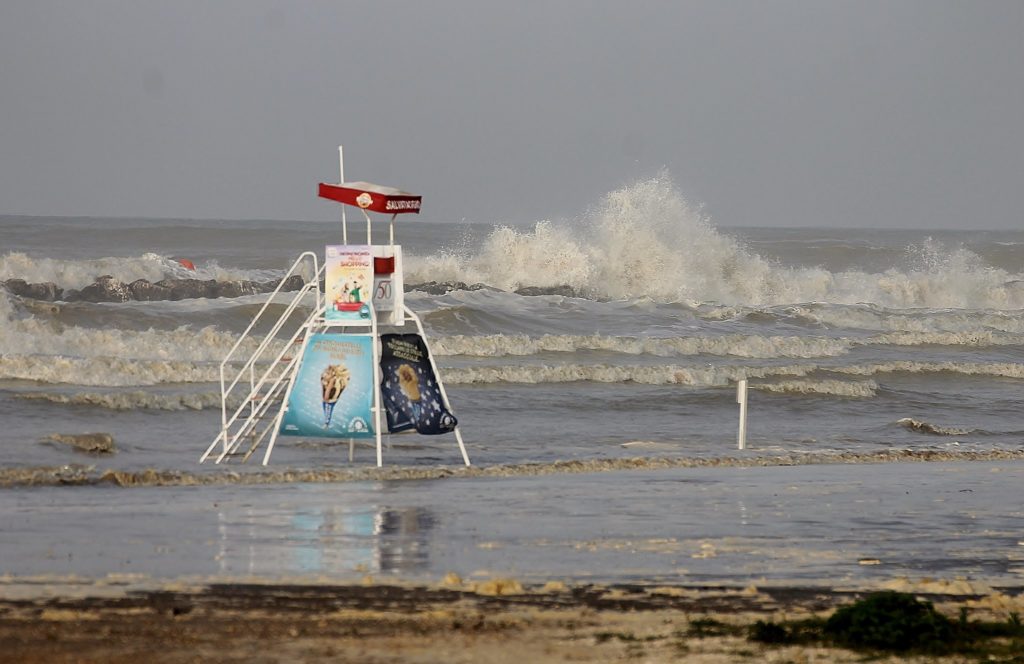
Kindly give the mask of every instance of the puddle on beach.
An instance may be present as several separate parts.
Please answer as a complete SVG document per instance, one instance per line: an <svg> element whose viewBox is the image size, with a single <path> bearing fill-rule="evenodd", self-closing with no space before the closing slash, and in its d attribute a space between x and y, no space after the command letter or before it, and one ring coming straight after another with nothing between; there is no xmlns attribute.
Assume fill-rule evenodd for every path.
<svg viewBox="0 0 1024 664"><path fill-rule="evenodd" d="M0 573L14 576L71 575L94 579L117 573L169 580L195 577L287 579L301 576L347 583L365 578L434 582L452 572L466 579L509 576L530 584L554 580L579 583L749 584L854 585L910 577L968 578L997 586L1020 586L1024 578L1024 533L1015 497L1024 475L1024 461L803 465L758 467L677 467L599 472L539 473L506 477L467 474L444 479L368 480L328 483L123 487L105 483L85 487L39 486L0 489Z"/></svg>

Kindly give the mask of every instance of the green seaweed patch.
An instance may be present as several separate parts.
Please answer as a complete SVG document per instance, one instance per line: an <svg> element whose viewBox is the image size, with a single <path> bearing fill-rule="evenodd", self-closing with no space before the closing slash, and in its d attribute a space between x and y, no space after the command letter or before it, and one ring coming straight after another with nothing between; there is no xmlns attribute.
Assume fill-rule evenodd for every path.
<svg viewBox="0 0 1024 664"><path fill-rule="evenodd" d="M805 620L782 623L760 620L750 627L748 636L750 640L769 645L802 645L824 641L823 632L825 620L813 618Z"/></svg>
<svg viewBox="0 0 1024 664"><path fill-rule="evenodd" d="M838 609L824 624L824 634L832 639L836 644L856 649L866 649L894 651L948 652L957 634L953 622L935 610L931 602L922 601L909 594L892 591L886 591L872 594L850 606Z"/></svg>
<svg viewBox="0 0 1024 664"><path fill-rule="evenodd" d="M727 624L711 618L700 618L690 621L685 636L695 638L700 638L724 636L739 635L742 631L741 627Z"/></svg>
<svg viewBox="0 0 1024 664"><path fill-rule="evenodd" d="M911 594L887 591L872 594L851 605L837 609L828 620L815 619L778 622L759 620L748 629L748 639L767 645L786 645L820 643L843 647L858 651L912 653L935 655L959 654L980 657L989 661L1024 664L1024 626L1019 615L1013 612L1005 622L970 621L967 607L961 608L958 622L954 621L937 612L930 602L919 600Z"/></svg>

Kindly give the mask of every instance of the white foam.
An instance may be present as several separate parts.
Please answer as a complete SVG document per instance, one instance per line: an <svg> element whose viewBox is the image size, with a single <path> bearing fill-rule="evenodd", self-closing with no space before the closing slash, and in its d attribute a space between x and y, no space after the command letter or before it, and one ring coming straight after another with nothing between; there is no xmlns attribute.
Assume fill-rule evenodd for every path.
<svg viewBox="0 0 1024 664"><path fill-rule="evenodd" d="M879 386L873 381L859 381L855 382L834 380L800 380L796 381L785 381L774 383L753 383L750 388L768 392L791 394L817 394L857 398L870 398L876 395Z"/></svg>
<svg viewBox="0 0 1024 664"><path fill-rule="evenodd" d="M219 379L219 364L238 340L238 334L220 331L211 325L198 329L185 326L172 330L131 330L69 326L28 316L16 308L12 297L0 289L0 378L30 380L52 383L117 386L154 384L172 382L207 382ZM253 338L243 341L237 352L238 359L247 359L261 341ZM272 344L274 352L281 348L280 341Z"/></svg>
<svg viewBox="0 0 1024 664"><path fill-rule="evenodd" d="M432 339L431 346L436 356L459 355L484 357L523 356L546 352L573 352L581 350L599 350L634 355L642 354L666 357L701 355L732 356L755 358L803 358L839 356L849 351L851 344L848 340L812 337L744 335L698 336L659 338L627 337L592 335L544 335L536 338L523 335L490 335L474 336L455 335Z"/></svg>
<svg viewBox="0 0 1024 664"><path fill-rule="evenodd" d="M955 361L937 362L903 361L886 362L846 366L842 367L830 367L826 370L831 372L852 375L869 376L885 373L903 373L922 374L947 372L960 375L1014 378L1024 378L1024 364L1005 362L959 362Z"/></svg>
<svg viewBox="0 0 1024 664"><path fill-rule="evenodd" d="M188 278L206 280L214 279L219 281L240 280L264 281L280 277L282 270L264 269L252 270L221 267L215 260L197 264L194 271L184 267L172 258L154 253L125 257L107 257L84 260L66 260L30 256L20 252L10 252L0 257L0 281L16 278L32 283L51 282L64 289L80 289L95 282L98 277L108 275L127 284L142 278L154 282L169 278L183 279Z"/></svg>
<svg viewBox="0 0 1024 664"><path fill-rule="evenodd" d="M65 405L76 405L91 406L121 411L126 410L145 409L170 411L199 410L221 407L220 392L165 394L139 391L105 393L95 392L84 392L71 394L40 392L18 393L14 395L18 399L41 401Z"/></svg>
<svg viewBox="0 0 1024 664"><path fill-rule="evenodd" d="M462 367L445 369L445 381L455 384L520 383L529 384L577 382L581 381L603 383L634 383L652 385L725 386L741 378L758 378L783 375L805 376L818 368L813 365L804 365L781 367L699 367L672 365L645 366L563 364L557 365Z"/></svg>
<svg viewBox="0 0 1024 664"><path fill-rule="evenodd" d="M947 372L960 375L1018 378L1024 378L1024 364L1002 363L893 361L842 366L823 366L815 364L804 364L777 366L693 366L671 365L654 366L582 364L452 367L444 370L446 382L459 384L518 383L526 384L563 383L580 381L602 383L634 383L652 385L684 385L700 387L725 387L742 378L763 379L778 377L805 378L814 374L836 374L868 377L890 373L926 374ZM870 396L877 385L869 383L851 387L833 379L822 378L812 382L802 383L792 382L775 391L797 392L801 390L850 396Z"/></svg>
<svg viewBox="0 0 1024 664"><path fill-rule="evenodd" d="M836 307L832 306L795 306L786 308L786 313L826 327L875 331L932 333L941 332L970 334L992 332L1003 332L1009 334L1024 334L1024 318L1016 311L928 310L908 312L898 312L877 307L861 306ZM735 310L721 314L715 309L715 320L734 318L739 314Z"/></svg>
<svg viewBox="0 0 1024 664"><path fill-rule="evenodd" d="M718 232L705 215L685 201L668 177L664 175L612 192L576 226L539 222L531 233L497 227L477 254L451 252L423 258L410 257L407 263L407 282L428 281L483 282L509 291L524 286L549 287L567 285L597 298L650 298L663 302L706 303L756 306L808 302L851 304L869 302L892 308L971 309L1024 309L1024 276L993 268L964 248L948 248L928 238L909 248L904 264L879 273L855 271L833 272L820 268L786 268L756 255L735 240Z"/></svg>
<svg viewBox="0 0 1024 664"><path fill-rule="evenodd" d="M172 383L214 382L219 379L219 366L215 364L200 364L185 361L128 359L117 357L100 357L78 358L51 355L47 356L0 356L0 379L30 380L55 384L72 384L88 386L139 386Z"/></svg>

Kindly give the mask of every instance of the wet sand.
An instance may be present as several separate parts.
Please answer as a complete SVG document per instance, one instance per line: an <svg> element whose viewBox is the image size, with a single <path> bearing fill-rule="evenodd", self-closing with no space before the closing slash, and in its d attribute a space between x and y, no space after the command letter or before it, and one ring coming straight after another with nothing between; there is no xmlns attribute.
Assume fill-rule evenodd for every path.
<svg viewBox="0 0 1024 664"><path fill-rule="evenodd" d="M351 477L337 481L153 486L114 483L14 485L0 492L0 662L155 662L234 661L431 662L771 661L818 662L863 661L864 655L814 646L767 647L746 639L753 622L822 616L872 590L900 590L929 599L954 620L965 606L972 618L1004 620L1013 613L1024 615L1024 543L1019 496L1024 463L1017 458L946 459L896 455L897 463L765 463L662 465L608 466L603 472L583 471L606 462L550 464L517 474L506 468L480 468L477 475L419 478Z"/></svg>
<svg viewBox="0 0 1024 664"><path fill-rule="evenodd" d="M557 583L528 588L511 579L467 584L450 576L444 584L429 587L367 584L356 585L214 584L197 588L168 586L145 589L69 587L36 582L0 599L0 652L6 662L288 662L535 662L686 661L847 662L864 661L864 654L821 646L767 646L748 640L747 629L757 620L784 620L828 615L835 607L857 599L864 593L811 587L745 588L625 585L568 587ZM961 607L968 607L971 617L1004 620L1010 611L1024 610L1024 595L996 592L989 595L924 593L952 618ZM874 661L967 661L961 659L883 657Z"/></svg>

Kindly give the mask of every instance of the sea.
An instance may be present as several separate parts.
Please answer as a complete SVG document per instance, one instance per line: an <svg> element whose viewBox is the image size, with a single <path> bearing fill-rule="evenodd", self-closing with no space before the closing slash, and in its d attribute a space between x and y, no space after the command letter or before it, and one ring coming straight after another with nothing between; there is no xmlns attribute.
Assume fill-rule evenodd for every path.
<svg viewBox="0 0 1024 664"><path fill-rule="evenodd" d="M394 229L405 256L406 305L420 315L476 475L466 475L454 436L386 436L380 475L371 445L332 440L280 438L269 464L198 461L221 430L220 363L270 295L97 303L34 300L0 292L0 575L292 575L429 577L508 573L530 578L671 579L729 582L830 578L839 564L847 575L939 573L1024 582L1020 497L1024 418L1024 231L972 231L809 228L723 227L685 199L666 175L613 190L574 218L520 224L438 223L400 215ZM0 216L0 282L11 278L79 290L106 274L127 284L137 279L272 280L283 276L301 253L341 242L341 222ZM86 453L60 439L87 433L110 434L114 454ZM746 449L738 449L737 384L748 382ZM928 493L914 497L918 518L897 519L912 486ZM349 242L362 242L366 225L349 214ZM293 295L276 295L270 312L283 312ZM374 242L387 241L387 222L374 222Z"/></svg>

